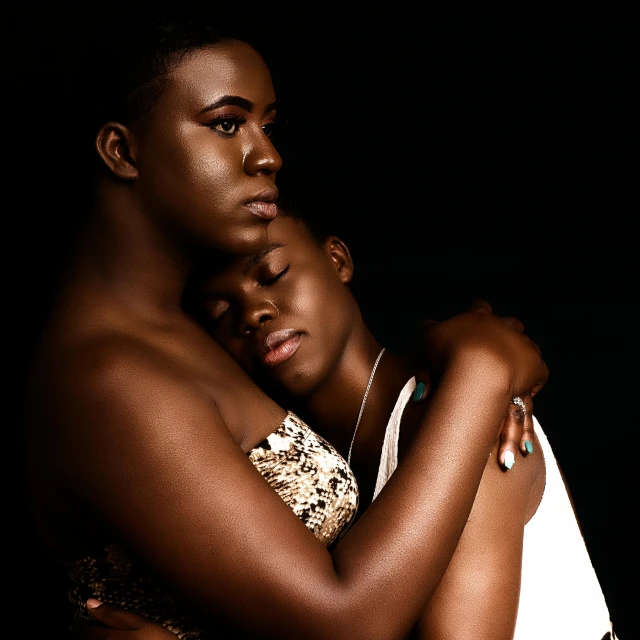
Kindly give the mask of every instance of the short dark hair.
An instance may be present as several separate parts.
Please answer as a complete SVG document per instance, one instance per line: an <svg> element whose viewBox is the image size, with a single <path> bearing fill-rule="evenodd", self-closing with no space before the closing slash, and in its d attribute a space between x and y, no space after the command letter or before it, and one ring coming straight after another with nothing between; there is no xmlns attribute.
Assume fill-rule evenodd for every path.
<svg viewBox="0 0 640 640"><path fill-rule="evenodd" d="M150 14L141 11L137 14L129 15L118 25L110 24L95 33L82 60L83 74L89 86L93 110L94 130L98 129L105 121L114 120L128 125L140 119L151 110L164 88L166 75L190 52L230 40L247 40L247 33L242 33L237 24L219 21L211 22L199 15L174 12L167 14L155 10Z"/></svg>
<svg viewBox="0 0 640 640"><path fill-rule="evenodd" d="M293 177L286 174L285 169L279 177L278 182L280 196L278 204L283 214L291 217L303 223L318 244L322 244L329 236L336 235L340 236L342 232L340 227L339 200L331 201L331 194L319 184L319 180L312 176L304 178L300 175Z"/></svg>

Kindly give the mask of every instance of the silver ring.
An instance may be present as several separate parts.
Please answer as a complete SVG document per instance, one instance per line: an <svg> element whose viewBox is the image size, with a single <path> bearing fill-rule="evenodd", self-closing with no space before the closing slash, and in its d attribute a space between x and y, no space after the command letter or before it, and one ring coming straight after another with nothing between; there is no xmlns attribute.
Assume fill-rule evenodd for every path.
<svg viewBox="0 0 640 640"><path fill-rule="evenodd" d="M517 396L510 401L510 403L519 406L522 410L525 415L526 413L526 407L524 402L521 397Z"/></svg>

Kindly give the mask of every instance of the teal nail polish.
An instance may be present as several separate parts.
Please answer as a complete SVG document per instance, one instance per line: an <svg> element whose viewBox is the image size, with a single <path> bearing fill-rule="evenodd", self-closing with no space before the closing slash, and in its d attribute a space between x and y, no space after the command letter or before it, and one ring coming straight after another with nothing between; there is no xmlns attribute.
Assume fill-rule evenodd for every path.
<svg viewBox="0 0 640 640"><path fill-rule="evenodd" d="M524 444L526 449L529 454L532 454L534 450L533 444L528 440L526 440Z"/></svg>
<svg viewBox="0 0 640 640"><path fill-rule="evenodd" d="M417 402L421 400L425 392L425 384L422 382L418 382L414 391L413 398L413 402Z"/></svg>

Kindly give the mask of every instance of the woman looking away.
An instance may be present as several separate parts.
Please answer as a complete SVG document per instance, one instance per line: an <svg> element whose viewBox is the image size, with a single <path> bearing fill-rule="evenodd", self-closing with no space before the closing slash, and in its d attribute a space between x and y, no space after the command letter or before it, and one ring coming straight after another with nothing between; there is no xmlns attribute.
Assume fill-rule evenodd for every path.
<svg viewBox="0 0 640 640"><path fill-rule="evenodd" d="M221 636L260 634L273 637L347 638L403 637L432 595L454 551L472 505L488 455L500 431L511 399L540 388L546 380L547 369L531 341L496 317L471 315L451 325L429 346L440 378L409 453L388 485L411 499L396 502L391 491L380 497L331 552L303 525L256 469L246 454L287 421L288 412L262 392L233 360L180 306L188 275L205 255L249 255L266 247L268 225L277 214L275 178L282 160L269 139L276 99L268 68L257 51L243 40L197 24L160 24L116 36L117 50L109 52L107 73L95 67L104 101L95 137L98 162L92 207L83 223L34 359L26 397L27 473L30 507L39 531L52 556L65 565L78 582L101 587L85 595L109 598L109 590L125 585L121 601L153 616L182 637L205 637L207 627ZM331 537L337 535L353 514L355 483L342 457L329 450L344 485L335 500ZM455 457L456 465L439 464Z"/></svg>

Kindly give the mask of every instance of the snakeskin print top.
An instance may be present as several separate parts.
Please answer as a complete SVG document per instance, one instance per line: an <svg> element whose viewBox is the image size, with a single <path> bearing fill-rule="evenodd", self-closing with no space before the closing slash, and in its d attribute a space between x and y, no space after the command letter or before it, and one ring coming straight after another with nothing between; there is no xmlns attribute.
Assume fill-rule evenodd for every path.
<svg viewBox="0 0 640 640"><path fill-rule="evenodd" d="M279 427L246 455L285 502L326 547L335 544L346 532L356 513L358 505L358 489L354 475L344 458L326 441L312 430L294 414L289 412ZM178 604L170 594L131 562L117 545L109 545L102 554L63 564L74 582L68 598L75 607L75 619L96 621L86 610L86 599L93 597L122 608L127 608L163 625L182 640L191 639L205 640L214 637L213 632L205 630L204 624Z"/></svg>

